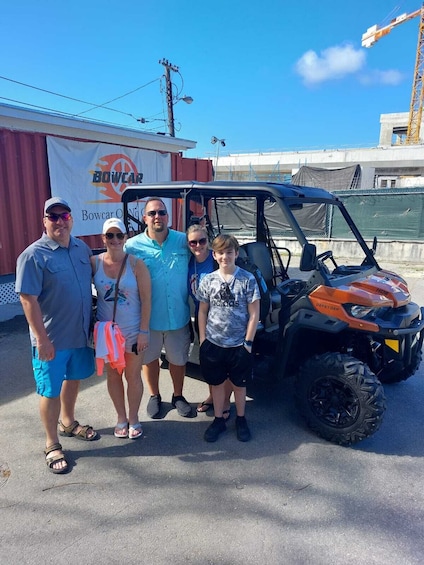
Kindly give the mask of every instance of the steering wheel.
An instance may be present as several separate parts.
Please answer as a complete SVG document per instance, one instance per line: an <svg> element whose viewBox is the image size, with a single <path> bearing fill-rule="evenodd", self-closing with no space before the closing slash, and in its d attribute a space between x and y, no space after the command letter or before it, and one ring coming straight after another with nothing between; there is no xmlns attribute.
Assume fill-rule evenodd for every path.
<svg viewBox="0 0 424 565"><path fill-rule="evenodd" d="M325 261L328 259L333 258L333 252L330 250L327 251L322 253L316 256L316 260Z"/></svg>
<svg viewBox="0 0 424 565"><path fill-rule="evenodd" d="M300 279L288 279L276 285L276 289L282 297L288 297L291 293L296 295L301 292L305 285L304 281Z"/></svg>

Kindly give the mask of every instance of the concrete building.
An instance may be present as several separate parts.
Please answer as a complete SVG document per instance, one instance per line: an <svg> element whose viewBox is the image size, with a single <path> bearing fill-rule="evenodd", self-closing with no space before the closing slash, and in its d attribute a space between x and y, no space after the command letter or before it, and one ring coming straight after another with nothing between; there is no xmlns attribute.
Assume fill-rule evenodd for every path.
<svg viewBox="0 0 424 565"><path fill-rule="evenodd" d="M299 151L235 154L223 155L213 159L215 178L221 180L264 180L289 182L291 178L302 166L319 167L326 169L336 169L359 164L362 170L360 189L377 188L402 188L424 186L424 145L404 145L408 120L408 113L394 113L380 115L380 137L378 146L372 148L330 149L307 151Z"/></svg>

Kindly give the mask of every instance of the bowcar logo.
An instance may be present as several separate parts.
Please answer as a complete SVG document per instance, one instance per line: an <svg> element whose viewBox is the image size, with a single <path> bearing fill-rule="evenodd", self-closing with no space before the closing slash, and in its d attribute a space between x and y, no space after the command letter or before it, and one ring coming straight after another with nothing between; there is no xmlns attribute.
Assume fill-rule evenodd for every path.
<svg viewBox="0 0 424 565"><path fill-rule="evenodd" d="M132 160L127 156L123 154L110 154L101 157L96 165L96 171L90 171L92 178L92 183L105 198L99 202L120 202L122 193L129 184L136 184L142 182L143 174L138 172L136 167Z"/></svg>

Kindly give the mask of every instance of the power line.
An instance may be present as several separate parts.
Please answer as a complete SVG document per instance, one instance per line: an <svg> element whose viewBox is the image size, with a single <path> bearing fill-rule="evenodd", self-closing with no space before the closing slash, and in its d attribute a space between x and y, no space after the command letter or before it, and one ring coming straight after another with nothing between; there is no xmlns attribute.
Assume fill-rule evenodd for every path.
<svg viewBox="0 0 424 565"><path fill-rule="evenodd" d="M61 94L56 93L52 91L31 85L12 79L5 77L0 75L0 79L17 84L43 92L57 96L74 101L86 104L92 104L87 102Z"/></svg>
<svg viewBox="0 0 424 565"><path fill-rule="evenodd" d="M100 104L97 104L62 94L0 75L0 79L32 89L75 102L91 106L92 107L78 113L66 112L22 101L0 96L0 100L4 100L10 102L37 109L68 117L78 117L96 109L102 109L111 111L131 118L142 124L153 122L162 122L161 125L154 126L152 125L148 128L142 130L147 133L162 129L163 123L168 122L165 118L166 110L164 107L161 112L157 112L144 118L138 118L130 113L113 108L108 107L107 105L132 94L160 80L160 90L163 95L165 89L162 85L162 80L165 76L158 77L126 93ZM181 84L180 89L176 87L177 93L172 95L172 103L178 102L178 96L182 91L184 83L183 78L177 67L171 69L178 74L181 80ZM113 123L104 120L92 119L90 120L111 125L119 125L122 127L128 127L128 125ZM157 118L157 116L165 116L162 118Z"/></svg>
<svg viewBox="0 0 424 565"><path fill-rule="evenodd" d="M136 92L160 80L161 78L162 77L158 77L154 79L145 84L122 95L103 103L103 104L98 105L94 105L94 107L74 115L80 115L82 114L98 108L102 108L109 104ZM108 109L110 108L106 108L104 109Z"/></svg>
<svg viewBox="0 0 424 565"><path fill-rule="evenodd" d="M18 100L0 96L0 99L15 103L20 104L31 107L52 112L69 116L72 116L72 114L66 112L58 111L54 109L38 105L25 102Z"/></svg>
<svg viewBox="0 0 424 565"><path fill-rule="evenodd" d="M0 75L0 79L33 89L76 102L92 106L92 107L82 112L74 114L64 112L62 113L74 116L78 116L98 108L101 108L128 116L134 119L138 119L133 115L113 108L106 107L106 105L140 90L161 79L161 77L156 78L141 86L129 92L101 104L96 104L61 94L12 79ZM27 105L29 106L38 107L29 103ZM11 100L6 98L0 97L6 100ZM22 104L27 104L23 102L18 102ZM39 108L43 108L40 105Z"/></svg>
<svg viewBox="0 0 424 565"><path fill-rule="evenodd" d="M25 102L18 100L0 96L0 100L4 100L18 104L22 104L23 107L30 107L54 113L55 115L69 117L75 117L75 115L71 113L57 110L51 108ZM107 120L102 120L91 118L90 121L102 124L116 126L124 127L128 127L128 125L121 124L105 121ZM135 119L132 115L128 114L128 115Z"/></svg>

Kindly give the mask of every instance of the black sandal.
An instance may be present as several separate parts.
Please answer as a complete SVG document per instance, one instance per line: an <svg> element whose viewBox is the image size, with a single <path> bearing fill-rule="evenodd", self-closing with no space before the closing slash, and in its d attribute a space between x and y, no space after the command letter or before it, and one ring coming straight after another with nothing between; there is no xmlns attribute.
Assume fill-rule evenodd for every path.
<svg viewBox="0 0 424 565"><path fill-rule="evenodd" d="M213 403L211 402L203 401L198 405L197 410L198 413L204 413L213 408Z"/></svg>

